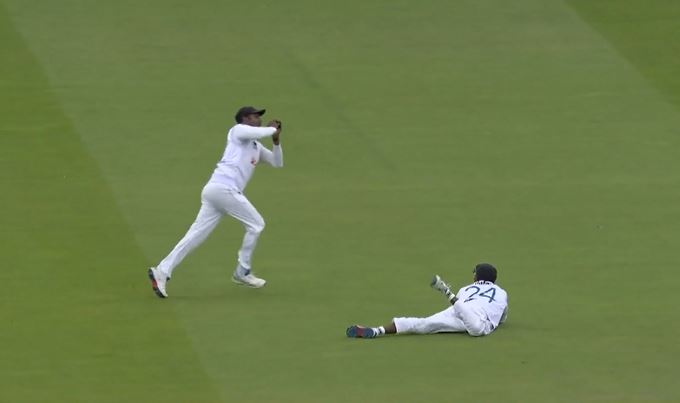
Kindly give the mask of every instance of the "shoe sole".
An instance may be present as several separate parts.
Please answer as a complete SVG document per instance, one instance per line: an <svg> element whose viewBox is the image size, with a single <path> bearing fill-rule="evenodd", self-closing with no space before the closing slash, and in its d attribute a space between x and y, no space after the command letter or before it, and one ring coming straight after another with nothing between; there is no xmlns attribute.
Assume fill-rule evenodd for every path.
<svg viewBox="0 0 680 403"><path fill-rule="evenodd" d="M261 285L259 286L253 285L249 283L239 280L235 277L232 276L231 281L239 285L245 286L251 288L255 288L255 289L264 287L266 285L266 281Z"/></svg>
<svg viewBox="0 0 680 403"><path fill-rule="evenodd" d="M372 329L363 327L356 325L354 325L347 328L346 333L347 337L354 338L375 338L375 334Z"/></svg>
<svg viewBox="0 0 680 403"><path fill-rule="evenodd" d="M151 281L152 287L156 295L161 298L167 298L160 290L157 285L157 282L153 273L152 269L148 269L148 276Z"/></svg>

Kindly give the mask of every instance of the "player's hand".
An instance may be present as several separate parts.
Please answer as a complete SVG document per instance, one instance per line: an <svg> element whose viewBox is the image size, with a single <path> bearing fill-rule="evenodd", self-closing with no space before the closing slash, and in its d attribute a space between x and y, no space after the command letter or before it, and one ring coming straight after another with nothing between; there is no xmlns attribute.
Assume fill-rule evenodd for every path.
<svg viewBox="0 0 680 403"><path fill-rule="evenodd" d="M274 121L270 122L270 127L274 127L278 130L272 135L273 144L278 145L280 140L280 136L282 128L282 122L279 120L272 120Z"/></svg>
<svg viewBox="0 0 680 403"><path fill-rule="evenodd" d="M274 144L279 146L280 140L281 129L279 128L272 136L273 145Z"/></svg>
<svg viewBox="0 0 680 403"><path fill-rule="evenodd" d="M281 124L282 124L280 120L272 120L266 125L269 127L274 127L278 129L281 129Z"/></svg>

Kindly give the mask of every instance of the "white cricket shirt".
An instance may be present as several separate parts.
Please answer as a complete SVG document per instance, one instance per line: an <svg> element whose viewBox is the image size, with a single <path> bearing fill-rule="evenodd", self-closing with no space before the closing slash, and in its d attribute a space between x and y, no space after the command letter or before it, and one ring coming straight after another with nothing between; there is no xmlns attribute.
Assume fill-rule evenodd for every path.
<svg viewBox="0 0 680 403"><path fill-rule="evenodd" d="M471 304L481 309L486 315L489 321L496 327L505 320L504 316L507 314L508 300L507 292L494 283L487 281L478 281L461 288L456 295L459 301L466 304Z"/></svg>
<svg viewBox="0 0 680 403"><path fill-rule="evenodd" d="M276 132L276 128L270 127L256 127L242 124L238 124L229 129L226 148L222 158L218 163L209 181L210 182L223 184L232 189L242 192L252 176L255 168L260 160L274 167L283 167L283 162L282 148L278 145L274 145L272 152L261 144L258 140L262 138L271 136Z"/></svg>

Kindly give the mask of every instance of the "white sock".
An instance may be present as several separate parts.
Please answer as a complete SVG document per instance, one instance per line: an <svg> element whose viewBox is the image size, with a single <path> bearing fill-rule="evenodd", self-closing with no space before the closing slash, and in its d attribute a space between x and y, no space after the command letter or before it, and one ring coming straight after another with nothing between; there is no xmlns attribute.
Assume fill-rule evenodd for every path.
<svg viewBox="0 0 680 403"><path fill-rule="evenodd" d="M379 326L381 327L374 328L372 329L376 332L378 336L383 335L385 334L385 330L383 326Z"/></svg>

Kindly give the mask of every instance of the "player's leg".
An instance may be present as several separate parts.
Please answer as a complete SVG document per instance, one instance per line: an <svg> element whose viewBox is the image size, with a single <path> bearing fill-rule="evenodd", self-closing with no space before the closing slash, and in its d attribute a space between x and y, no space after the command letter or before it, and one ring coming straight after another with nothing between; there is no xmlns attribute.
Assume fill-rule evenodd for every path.
<svg viewBox="0 0 680 403"><path fill-rule="evenodd" d="M453 307L456 317L460 319L468 333L472 336L482 336L490 334L493 330L493 326L486 316L482 309L472 304L466 303L459 301L455 303Z"/></svg>
<svg viewBox="0 0 680 403"><path fill-rule="evenodd" d="M346 336L353 338L373 338L384 335L389 334L396 334L396 327L393 321L385 325L373 328L359 325L352 325L346 329Z"/></svg>
<svg viewBox="0 0 680 403"><path fill-rule="evenodd" d="M167 296L165 289L165 281L171 277L174 270L189 253L190 253L205 240L218 224L222 215L218 208L210 201L210 194L215 191L208 186L203 189L202 196L202 204L198 214L194 222L185 235L165 258L159 263L157 267L150 269L150 278L154 284L154 288L159 296Z"/></svg>
<svg viewBox="0 0 680 403"><path fill-rule="evenodd" d="M194 222L184 236L170 253L157 267L160 272L165 273L167 277L171 277L174 270L181 262L185 257L204 241L215 228L221 219L222 215L218 208L213 203L210 196L215 190L208 184L202 192L202 204L198 214Z"/></svg>
<svg viewBox="0 0 680 403"><path fill-rule="evenodd" d="M348 337L369 338L377 337L386 334L409 334L425 334L449 332L466 332L467 330L461 319L457 317L453 307L449 307L445 310L425 318L411 317L402 317L394 318L392 322L381 327L371 328L358 325L350 326L346 333Z"/></svg>
<svg viewBox="0 0 680 403"><path fill-rule="evenodd" d="M393 321L396 333L404 333L425 334L449 332L465 332L466 330L462 320L456 316L453 306L447 307L447 309L425 318L413 317L406 317L394 318Z"/></svg>
<svg viewBox="0 0 680 403"><path fill-rule="evenodd" d="M225 196L223 205L225 213L235 218L243 224L245 232L241 247L238 252L238 263L232 278L236 283L256 288L260 288L266 284L265 280L258 278L252 274L251 270L252 266L252 257L257 244L258 239L265 227L265 221L257 210L243 194L236 192L231 192Z"/></svg>
<svg viewBox="0 0 680 403"><path fill-rule="evenodd" d="M463 332L467 331L463 322L455 313L452 306L443 311L426 318L408 317L396 318L391 322L383 326L372 328L359 325L354 325L347 328L346 333L348 337L365 338L372 338L387 334L406 333L426 334L430 333L451 332ZM445 295L448 301L453 305L456 300L455 294L450 289L450 287L440 276L435 275L431 282L431 287Z"/></svg>

